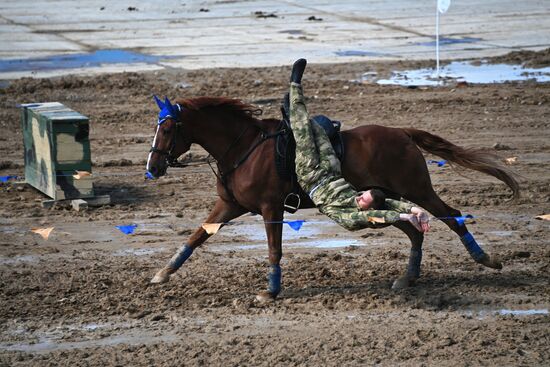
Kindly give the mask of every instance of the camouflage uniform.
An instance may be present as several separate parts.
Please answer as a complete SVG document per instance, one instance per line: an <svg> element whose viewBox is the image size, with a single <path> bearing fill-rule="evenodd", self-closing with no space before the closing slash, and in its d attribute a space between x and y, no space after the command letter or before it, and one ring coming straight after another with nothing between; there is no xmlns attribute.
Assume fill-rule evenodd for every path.
<svg viewBox="0 0 550 367"><path fill-rule="evenodd" d="M93 180L92 175L74 177L76 171L92 172L89 133L89 123L88 118L58 102L51 102L47 103L33 103L21 105L21 122L25 151L25 181L53 199L58 200L94 197Z"/></svg>
<svg viewBox="0 0 550 367"><path fill-rule="evenodd" d="M310 123L309 118L300 84L291 83L290 90L290 118L296 143L296 170L298 181L302 188L311 198L320 211L348 230L358 230L367 227L375 228L377 223L393 223L399 221L399 213L409 213L413 205L400 201L389 199L385 199L385 205L388 210L361 210L355 198L361 194L342 177L340 163L325 132L318 124Z"/></svg>

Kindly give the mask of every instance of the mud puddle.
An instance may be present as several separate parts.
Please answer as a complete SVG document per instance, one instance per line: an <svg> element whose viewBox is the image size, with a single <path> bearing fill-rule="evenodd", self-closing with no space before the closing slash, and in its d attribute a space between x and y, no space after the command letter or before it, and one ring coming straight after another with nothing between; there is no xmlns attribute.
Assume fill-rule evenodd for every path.
<svg viewBox="0 0 550 367"><path fill-rule="evenodd" d="M390 54L373 51L355 50L342 50L340 51L335 51L334 54L341 57L363 56L367 57L390 57L394 56Z"/></svg>
<svg viewBox="0 0 550 367"><path fill-rule="evenodd" d="M174 333L164 331L160 333L154 329L143 328L140 322L93 322L85 324L66 324L48 330L30 331L23 325L19 325L16 329L2 333L4 338L8 336L18 342L0 342L0 350L11 351L19 351L32 353L49 352L57 350L79 349L102 346L111 346L121 344L133 345L160 342L176 342L178 339Z"/></svg>
<svg viewBox="0 0 550 367"><path fill-rule="evenodd" d="M453 37L440 37L439 40L439 45L442 46L452 45L459 44L469 44L476 43L482 41L482 39L481 38L471 37L451 38ZM434 47L436 46L436 40L433 40L435 41L415 43L419 46Z"/></svg>
<svg viewBox="0 0 550 367"><path fill-rule="evenodd" d="M490 234L501 237L507 237L514 236L512 235L518 231L506 231L504 230L500 231L496 230L498 231L490 231L486 232L486 234Z"/></svg>
<svg viewBox="0 0 550 367"><path fill-rule="evenodd" d="M500 309L484 309L468 311L464 312L465 315L474 317L480 320L490 317L499 316L507 316L509 315L519 317L540 316L549 314L549 308L518 309L511 309L504 308Z"/></svg>
<svg viewBox="0 0 550 367"><path fill-rule="evenodd" d="M21 263L37 262L41 259L37 256L33 255L21 255L23 256L8 257L0 256L0 265L9 265Z"/></svg>
<svg viewBox="0 0 550 367"><path fill-rule="evenodd" d="M327 238L339 232L339 227L331 221L319 220L306 220L299 230L291 229L289 225L283 223L283 242L285 247L292 248L316 248L320 249L343 248L351 246L366 246L364 242L355 238ZM251 250L266 249L267 239L262 221L257 223L237 223L227 226L222 229L222 236L244 238L245 243L230 245L215 246L213 249L221 252L235 250ZM290 219L287 221L294 221Z"/></svg>
<svg viewBox="0 0 550 367"><path fill-rule="evenodd" d="M151 332L144 330L139 330L135 332L115 335L95 340L90 339L81 341L67 342L51 338L41 338L38 342L28 343L4 343L0 344L0 350L13 351L18 351L30 353L50 352L56 350L79 349L95 347L101 347L112 346L120 344L133 345L155 343L161 342L165 343L176 342L180 339L174 334L155 335L158 333Z"/></svg>
<svg viewBox="0 0 550 367"><path fill-rule="evenodd" d="M300 239L317 237L326 235L332 233L338 233L339 229L337 225L334 222L326 220L305 220L302 226L297 230L292 229L287 223L283 223L283 241L294 241ZM224 227L220 233L229 236L243 236L252 241L266 241L267 237L266 238L264 223L260 221L252 223L236 222ZM292 222L298 219L286 219L285 222Z"/></svg>
<svg viewBox="0 0 550 367"><path fill-rule="evenodd" d="M483 63L479 64L473 64L469 62L453 62L439 69L439 78L436 74L436 70L432 68L428 68L413 70L397 71L393 71L389 79L380 79L375 81L378 85L423 86L436 86L445 85L449 83L463 82L475 84L503 83L514 81L521 81L534 80L537 82L550 82L550 67L537 69L531 68L524 68L520 65L494 64ZM362 82L368 82L372 81L373 77L372 73L367 73L362 76Z"/></svg>
<svg viewBox="0 0 550 367"><path fill-rule="evenodd" d="M323 249L346 248L352 246L357 247L362 246L366 246L366 244L358 240L352 239L338 239L328 240L319 238L319 240L291 242L283 242L284 248L298 248ZM222 252L238 250L246 251L247 250L262 250L267 248L267 242L262 244L227 245L211 247L211 249L218 252Z"/></svg>
<svg viewBox="0 0 550 367"><path fill-rule="evenodd" d="M100 50L90 53L67 55L56 55L48 57L27 59L20 59L0 60L0 72L29 71L38 71L64 69L71 69L87 67L95 67L107 64L133 64L138 63L155 64L164 59L174 58L174 56L156 56L141 54L141 53L115 49L107 49L105 50Z"/></svg>
<svg viewBox="0 0 550 367"><path fill-rule="evenodd" d="M160 247L158 248L128 248L119 250L113 253L113 256L147 256L164 251L165 249L164 247Z"/></svg>

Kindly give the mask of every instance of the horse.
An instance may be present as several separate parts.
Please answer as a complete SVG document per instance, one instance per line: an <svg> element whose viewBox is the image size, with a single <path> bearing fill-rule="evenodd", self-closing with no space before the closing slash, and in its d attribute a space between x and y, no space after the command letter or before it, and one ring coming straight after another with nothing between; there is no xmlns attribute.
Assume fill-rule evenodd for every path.
<svg viewBox="0 0 550 367"><path fill-rule="evenodd" d="M267 290L260 290L255 298L262 301L274 301L281 290L282 226L285 198L296 189L295 181L279 177L275 165L276 137L284 132L279 119L260 119L261 110L236 99L208 97L176 100L173 105L167 97L163 102L155 96L160 112L151 149L147 160L146 175L153 179L164 175L169 167L194 144L202 146L217 163L217 188L218 199L204 223L226 223L249 212L263 215L268 242L268 259L270 266ZM502 263L482 250L468 230L460 211L451 207L441 200L432 187L426 161L421 149L455 164L490 175L505 183L512 191L514 200L519 197L519 185L511 172L497 162L495 156L481 149L463 148L427 131L411 128L394 128L377 125L365 125L340 132L346 148L342 161L343 177L360 191L376 187L415 203L443 221L457 235L475 261L489 268L502 269ZM407 235L411 243L409 260L405 272L393 282L392 288L397 289L413 286L420 275L423 235L407 221L392 224ZM212 233L200 226L164 267L155 274L150 283L166 283L170 277ZM300 190L301 208L315 207L307 195Z"/></svg>

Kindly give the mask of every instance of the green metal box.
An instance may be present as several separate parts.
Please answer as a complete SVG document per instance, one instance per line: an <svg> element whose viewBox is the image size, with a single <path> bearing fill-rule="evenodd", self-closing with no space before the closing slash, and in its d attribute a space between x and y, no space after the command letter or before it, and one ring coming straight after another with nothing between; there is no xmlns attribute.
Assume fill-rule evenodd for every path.
<svg viewBox="0 0 550 367"><path fill-rule="evenodd" d="M23 104L21 120L25 152L25 178L26 182L55 200L94 197L92 175L78 179L74 177L77 171L91 172L91 158L89 138L89 122L88 118L58 102L44 103Z"/></svg>

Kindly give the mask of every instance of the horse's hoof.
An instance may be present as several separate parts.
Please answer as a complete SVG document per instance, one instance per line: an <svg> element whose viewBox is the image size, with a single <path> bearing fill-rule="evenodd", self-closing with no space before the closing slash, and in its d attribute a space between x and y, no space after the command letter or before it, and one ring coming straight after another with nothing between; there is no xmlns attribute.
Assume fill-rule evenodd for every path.
<svg viewBox="0 0 550 367"><path fill-rule="evenodd" d="M503 266L501 262L495 259L492 259L489 255L485 254L484 255L479 262L481 264L487 267L495 269L500 270L504 267Z"/></svg>
<svg viewBox="0 0 550 367"><path fill-rule="evenodd" d="M163 268L155 274L155 276L151 279L150 283L153 284L159 284L168 282L171 274L173 273L173 270L169 268Z"/></svg>
<svg viewBox="0 0 550 367"><path fill-rule="evenodd" d="M394 290L398 290L407 288L413 286L415 283L416 278L406 275L403 276L395 280L391 288Z"/></svg>
<svg viewBox="0 0 550 367"><path fill-rule="evenodd" d="M276 298L276 295L268 291L261 291L260 293L256 295L256 300L262 303L267 303L274 302Z"/></svg>

